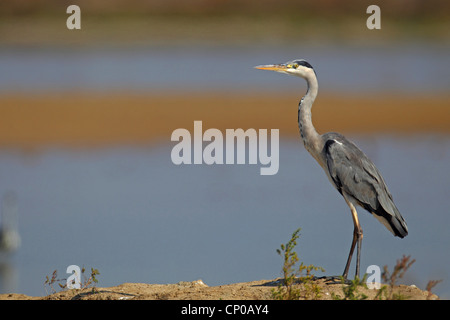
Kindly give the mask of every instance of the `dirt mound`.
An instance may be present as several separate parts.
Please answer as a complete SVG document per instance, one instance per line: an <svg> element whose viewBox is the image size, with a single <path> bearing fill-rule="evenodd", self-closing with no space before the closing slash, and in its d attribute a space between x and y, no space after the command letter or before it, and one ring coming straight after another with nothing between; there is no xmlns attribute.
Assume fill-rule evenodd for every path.
<svg viewBox="0 0 450 320"><path fill-rule="evenodd" d="M279 280L263 280L216 286L208 286L201 280L189 282L181 282L174 284L159 284L125 283L115 287L77 290L66 290L43 297L33 297L20 294L4 294L0 295L0 300L73 300L144 300L269 300L273 299L272 292L278 289ZM439 299L437 296L426 291L421 290L413 285L400 285L393 288L394 293L406 299L414 300ZM317 279L313 281L320 289L320 295L319 300L330 300L337 296L341 298L345 296L343 292L344 285L340 283L330 283L323 279ZM375 299L378 292L378 289L367 289L359 286L355 295L366 295L368 300ZM304 289L302 285L298 285L300 289Z"/></svg>

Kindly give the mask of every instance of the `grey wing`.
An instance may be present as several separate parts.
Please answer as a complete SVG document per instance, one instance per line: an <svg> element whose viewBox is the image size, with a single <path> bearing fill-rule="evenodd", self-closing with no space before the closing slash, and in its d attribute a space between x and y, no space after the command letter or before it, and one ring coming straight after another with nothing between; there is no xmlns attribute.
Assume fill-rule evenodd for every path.
<svg viewBox="0 0 450 320"><path fill-rule="evenodd" d="M326 140L324 151L326 163L330 176L339 192L354 199L356 203L371 213L391 231L394 235L402 238L408 234L406 223L394 203L391 195L379 171L368 157L352 143L341 136Z"/></svg>

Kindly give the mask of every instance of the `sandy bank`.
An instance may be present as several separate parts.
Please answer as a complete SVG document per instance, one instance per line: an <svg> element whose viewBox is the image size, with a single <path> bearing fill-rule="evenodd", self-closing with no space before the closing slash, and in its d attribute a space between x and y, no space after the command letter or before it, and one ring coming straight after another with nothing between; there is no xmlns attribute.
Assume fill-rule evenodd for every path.
<svg viewBox="0 0 450 320"><path fill-rule="evenodd" d="M255 128L280 129L281 137L298 137L297 108L299 97L297 93L254 93L250 94L220 93L166 93L131 94L127 93L95 94L82 93L26 95L12 94L0 96L0 147L36 148L49 145L84 146L101 146L115 144L147 144L157 141L170 142L171 133L178 128L186 128L192 132L194 120L202 120L204 131L208 128L217 128L221 130L228 128ZM335 95L323 95L318 97L313 109L313 120L319 132L336 131L344 133L361 133L368 134L381 132L407 134L415 132L427 132L450 133L450 96L357 96L347 97Z"/></svg>

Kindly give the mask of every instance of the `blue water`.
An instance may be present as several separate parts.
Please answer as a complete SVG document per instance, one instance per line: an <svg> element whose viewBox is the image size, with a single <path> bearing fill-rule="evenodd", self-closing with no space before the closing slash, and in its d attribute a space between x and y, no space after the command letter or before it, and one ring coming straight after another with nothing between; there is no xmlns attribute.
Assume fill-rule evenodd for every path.
<svg viewBox="0 0 450 320"><path fill-rule="evenodd" d="M321 90L329 91L360 92L447 92L450 84L450 63L448 46L411 44L400 46L320 46L238 47L215 46L169 47L131 47L53 48L27 49L0 47L0 92L58 91L65 90L132 90L136 91L169 90L238 90L297 89L300 84L289 77L268 73L261 77L262 71L253 69L257 65L284 62L298 58L304 58L314 66L319 79Z"/></svg>
<svg viewBox="0 0 450 320"><path fill-rule="evenodd" d="M201 279L210 286L251 280L270 279L280 276L282 262L276 251L280 244L286 242L295 229L302 228L298 246L299 257L303 262L323 267L330 276L342 273L351 240L353 228L349 209L337 191L333 189L325 175L297 140L281 140L280 149L280 170L276 176L260 176L259 165L174 165L170 159L171 143L167 142L158 146L130 147L126 146L87 151L48 149L30 155L11 150L0 150L0 195L13 191L17 197L19 217L18 223L22 244L17 253L1 258L0 279L1 292L17 292L32 295L45 295L44 281L56 268L61 278L66 278L65 269L72 264L100 270L99 286L112 286L127 282L154 283L171 283ZM444 279L433 291L450 298L448 249L450 244L449 223L450 191L450 137L429 135L402 137L382 136L370 137L353 137L377 165L383 174L398 206L408 224L410 234L404 239L395 238L374 218L360 209L360 220L364 230L362 269L372 264L392 267L403 254L410 255L417 260L405 277L405 282L424 289L429 279Z"/></svg>

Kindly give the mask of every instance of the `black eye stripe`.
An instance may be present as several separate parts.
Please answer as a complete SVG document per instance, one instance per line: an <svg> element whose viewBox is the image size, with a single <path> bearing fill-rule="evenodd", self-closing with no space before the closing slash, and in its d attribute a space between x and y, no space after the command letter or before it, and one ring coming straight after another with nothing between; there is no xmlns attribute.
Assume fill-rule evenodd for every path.
<svg viewBox="0 0 450 320"><path fill-rule="evenodd" d="M295 63L294 64L300 65L305 67L313 69L313 68L307 61L301 60L297 60L293 62Z"/></svg>

